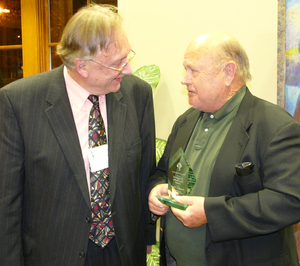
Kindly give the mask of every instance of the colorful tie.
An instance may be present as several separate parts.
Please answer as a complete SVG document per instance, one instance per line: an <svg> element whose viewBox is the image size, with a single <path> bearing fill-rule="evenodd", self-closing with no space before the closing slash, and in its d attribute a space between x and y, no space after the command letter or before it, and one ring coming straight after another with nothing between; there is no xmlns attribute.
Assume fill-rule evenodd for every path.
<svg viewBox="0 0 300 266"><path fill-rule="evenodd" d="M109 190L109 169L108 168L93 172L90 169L90 186L91 196L92 218L90 233L89 238L96 244L103 248L105 247L114 236L114 229L111 216L111 210ZM93 148L107 143L104 123L100 112L98 96L91 95L87 98L93 103L93 107L91 108L89 120L89 148Z"/></svg>

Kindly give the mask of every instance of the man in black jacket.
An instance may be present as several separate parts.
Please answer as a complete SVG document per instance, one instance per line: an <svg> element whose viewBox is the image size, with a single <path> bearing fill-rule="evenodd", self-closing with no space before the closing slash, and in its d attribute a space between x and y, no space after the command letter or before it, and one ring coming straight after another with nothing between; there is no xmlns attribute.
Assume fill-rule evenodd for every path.
<svg viewBox="0 0 300 266"><path fill-rule="evenodd" d="M166 249L172 256L167 256L168 265L189 266L197 265L218 266L247 265L266 266L299 265L292 225L300 220L300 125L282 108L252 96L245 84L251 79L247 54L234 37L225 33L212 33L198 37L188 47L184 56L184 66L187 72L181 83L187 86L189 103L193 106L177 119L168 140L165 151L149 183L149 205L152 212L157 215L165 215L162 220L164 231L163 241L166 240ZM179 148L183 149L196 177L196 183L189 196L176 197L176 201L189 205L185 211L163 205L156 197L168 194L167 181L170 158L176 153ZM251 171L245 176L240 176L234 165L246 162L252 164ZM164 258L165 245L162 247L162 258Z"/></svg>

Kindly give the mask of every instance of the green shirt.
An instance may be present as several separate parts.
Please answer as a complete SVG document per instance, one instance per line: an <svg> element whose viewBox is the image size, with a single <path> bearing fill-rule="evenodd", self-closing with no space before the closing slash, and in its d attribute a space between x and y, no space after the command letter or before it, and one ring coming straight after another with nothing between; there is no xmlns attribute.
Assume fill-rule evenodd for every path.
<svg viewBox="0 0 300 266"><path fill-rule="evenodd" d="M209 189L211 176L216 159L229 129L236 115L237 111L246 91L246 86L244 86L223 106L214 113L206 113L202 112L196 124L185 151L186 157L194 172L196 179L196 183L189 196L200 196L207 197ZM198 265L205 266L205 245L206 225L192 229L186 227L169 211L166 216L166 230L167 244L173 257L176 259L178 266L193 266Z"/></svg>

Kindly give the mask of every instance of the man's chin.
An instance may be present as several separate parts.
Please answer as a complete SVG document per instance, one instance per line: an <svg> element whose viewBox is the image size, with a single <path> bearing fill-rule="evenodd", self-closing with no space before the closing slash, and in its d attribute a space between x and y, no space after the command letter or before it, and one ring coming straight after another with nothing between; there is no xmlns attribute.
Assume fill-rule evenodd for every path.
<svg viewBox="0 0 300 266"><path fill-rule="evenodd" d="M188 98L189 106L190 104L193 108L198 109L199 109L199 103L194 99L192 98L194 97L190 97Z"/></svg>
<svg viewBox="0 0 300 266"><path fill-rule="evenodd" d="M120 88L120 83L121 81L119 82L115 80L117 82L113 82L116 83L112 86L110 91L113 92L117 92ZM120 79L122 80L122 78Z"/></svg>

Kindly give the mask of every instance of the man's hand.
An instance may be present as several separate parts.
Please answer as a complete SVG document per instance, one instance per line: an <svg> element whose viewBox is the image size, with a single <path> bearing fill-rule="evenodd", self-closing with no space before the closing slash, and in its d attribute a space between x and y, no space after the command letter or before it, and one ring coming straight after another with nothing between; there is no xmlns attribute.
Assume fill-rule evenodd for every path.
<svg viewBox="0 0 300 266"><path fill-rule="evenodd" d="M203 197L189 196L178 196L180 197L176 197L176 201L182 203L187 204L189 205L186 210L180 210L176 208L172 207L171 209L173 213L186 227L193 228L201 226L207 223L207 220L204 208L204 202L205 198Z"/></svg>
<svg viewBox="0 0 300 266"><path fill-rule="evenodd" d="M170 208L166 205L161 203L157 198L158 196L167 195L168 195L168 185L167 183L165 184L161 184L154 187L151 191L148 198L149 206L150 211L155 214L160 216L166 214L169 209Z"/></svg>

